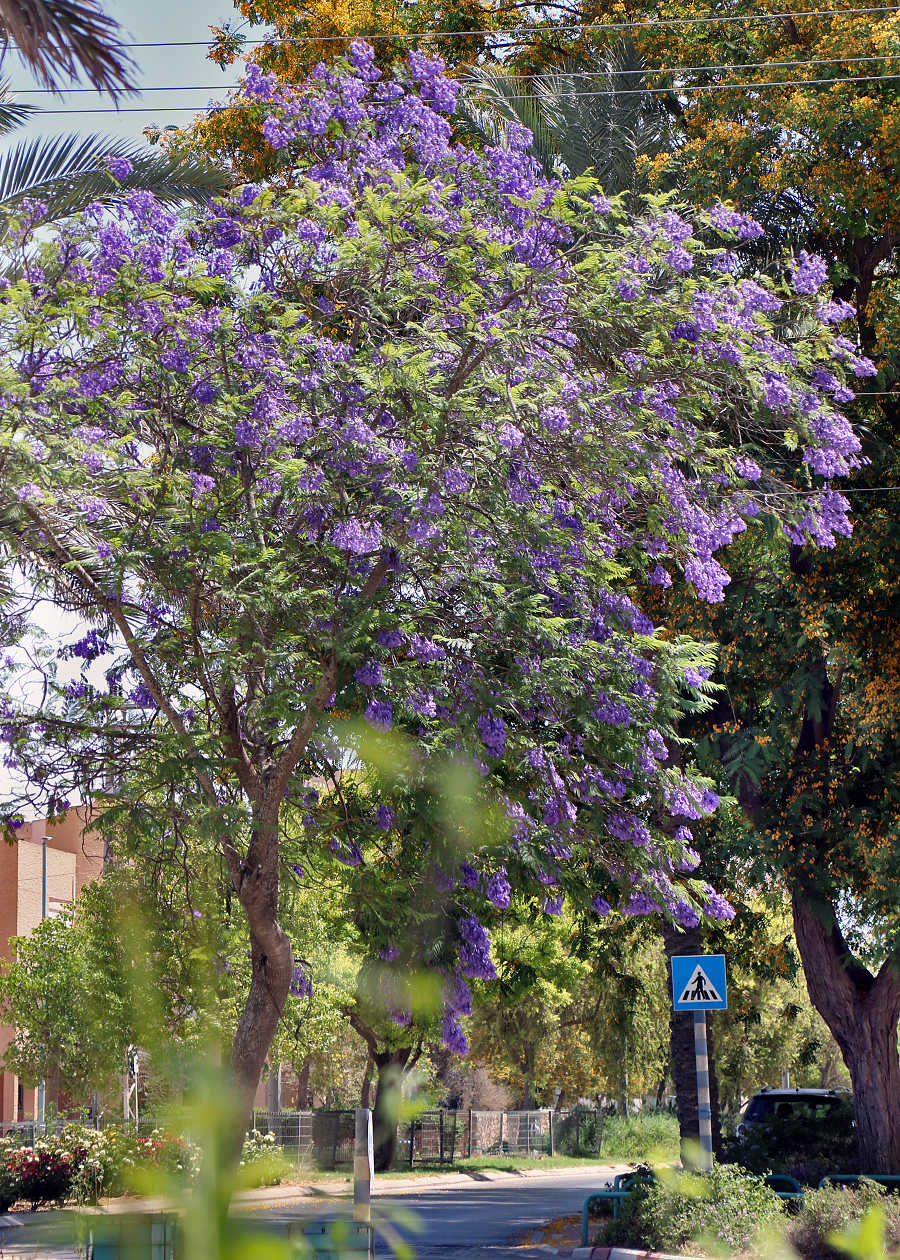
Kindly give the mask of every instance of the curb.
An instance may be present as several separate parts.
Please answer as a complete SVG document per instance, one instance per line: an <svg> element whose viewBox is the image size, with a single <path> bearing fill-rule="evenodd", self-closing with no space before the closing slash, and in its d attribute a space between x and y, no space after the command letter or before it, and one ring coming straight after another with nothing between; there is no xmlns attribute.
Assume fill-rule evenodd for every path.
<svg viewBox="0 0 900 1260"><path fill-rule="evenodd" d="M536 1248L547 1254L568 1258L572 1260L692 1260L688 1257L672 1256L661 1253L615 1247L592 1247L556 1248L544 1243Z"/></svg>
<svg viewBox="0 0 900 1260"><path fill-rule="evenodd" d="M489 1170L462 1170L451 1173L427 1175L411 1178L388 1178L380 1180L377 1175L372 1184L372 1195L400 1194L431 1189L475 1188L481 1185L515 1184L549 1182L573 1177L594 1180L601 1178L609 1179L615 1172L627 1171L630 1166L625 1163L582 1167L543 1170L529 1169L511 1171ZM313 1197L349 1197L353 1191L352 1178L328 1182L313 1182L237 1192L232 1199L233 1205L238 1205Z"/></svg>

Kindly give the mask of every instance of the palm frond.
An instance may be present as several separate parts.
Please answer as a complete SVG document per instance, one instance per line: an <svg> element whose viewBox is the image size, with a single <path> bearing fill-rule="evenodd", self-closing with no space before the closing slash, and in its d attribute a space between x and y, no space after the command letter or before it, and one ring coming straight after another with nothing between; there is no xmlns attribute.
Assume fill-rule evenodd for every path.
<svg viewBox="0 0 900 1260"><path fill-rule="evenodd" d="M149 190L161 201L202 203L226 191L229 179L222 171L199 158L175 159L160 155L148 155L144 146L139 143L105 139L96 135L88 137L68 136L23 141L5 153L0 161L0 213L7 215L26 199L42 202L47 206L40 221L49 222L77 212L95 200L108 204L122 199L124 193L141 189ZM104 160L109 157L125 157L133 163L133 170L120 185L107 173Z"/></svg>
<svg viewBox="0 0 900 1260"><path fill-rule="evenodd" d="M551 179L559 159L555 137L541 101L536 95L523 88L521 80L515 80L501 72L474 65L459 77L464 90L459 100L455 119L457 132L463 137L474 138L496 145L506 141L509 124L515 123L525 127L532 133L531 153L539 161L546 176Z"/></svg>
<svg viewBox="0 0 900 1260"><path fill-rule="evenodd" d="M53 91L61 91L64 79L77 80L81 75L92 86L115 97L137 90L132 75L136 65L116 47L124 32L117 23L104 15L94 0L0 0L0 37L4 53L11 44L37 78Z"/></svg>
<svg viewBox="0 0 900 1260"><path fill-rule="evenodd" d="M6 134L22 124L29 116L40 111L36 106L18 102L15 98L8 81L0 79L0 135Z"/></svg>
<svg viewBox="0 0 900 1260"><path fill-rule="evenodd" d="M476 67L463 78L464 91L458 109L464 120L462 130L498 142L511 120L528 127L534 135L531 151L549 177L561 168L576 176L592 168L607 193L638 195L640 159L675 150L678 142L666 105L647 90L645 62L627 38L596 55L591 61L568 62L557 71L536 75L526 85L499 72Z"/></svg>

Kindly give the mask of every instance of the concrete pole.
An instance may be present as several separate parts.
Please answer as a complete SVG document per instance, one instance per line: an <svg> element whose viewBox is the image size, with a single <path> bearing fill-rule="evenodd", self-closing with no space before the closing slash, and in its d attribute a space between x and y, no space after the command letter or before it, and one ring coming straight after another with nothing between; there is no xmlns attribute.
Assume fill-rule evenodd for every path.
<svg viewBox="0 0 900 1260"><path fill-rule="evenodd" d="M694 1011L694 1030L699 1126L701 1165L701 1171L710 1172L713 1165L711 1111L706 1030L706 1011Z"/></svg>
<svg viewBox="0 0 900 1260"><path fill-rule="evenodd" d="M371 1186L374 1179L374 1156L372 1114L369 1109L356 1109L355 1115L354 1188L354 1202L353 1217L354 1221L368 1223L371 1219Z"/></svg>

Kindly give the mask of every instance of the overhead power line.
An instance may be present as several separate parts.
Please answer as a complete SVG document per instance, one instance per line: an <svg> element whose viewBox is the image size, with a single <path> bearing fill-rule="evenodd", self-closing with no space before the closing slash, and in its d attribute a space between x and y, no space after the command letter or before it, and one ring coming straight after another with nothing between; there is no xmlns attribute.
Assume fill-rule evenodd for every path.
<svg viewBox="0 0 900 1260"><path fill-rule="evenodd" d="M895 81L900 79L900 73L891 75L821 78L777 81L743 82L710 85L684 84L660 88L643 87L634 89L617 89L615 94L619 96L632 95L706 93L724 91L748 91L757 92L763 89L783 90L803 86ZM83 108L41 111L41 116L68 116L105 114L113 117L125 114L146 113L156 107L148 105L142 108L88 109ZM163 107L169 112L199 112L205 110L212 112L254 107L256 103L238 101L224 104L171 105ZM606 91L561 93L567 99L579 99L605 97L611 94ZM534 100L534 94L505 97L505 101Z"/></svg>
<svg viewBox="0 0 900 1260"><path fill-rule="evenodd" d="M769 14L726 15L702 18L655 18L642 22L598 23L561 22L556 26L537 25L498 29L470 29L459 31L432 31L388 33L376 32L329 36L321 35L279 37L251 40L241 39L241 46L258 46L272 44L296 44L330 42L344 42L350 39L379 40L452 39L486 35L498 36L537 33L559 34L569 29L579 32L601 30L635 30L659 27L778 21L814 17L837 17L868 14L899 12L900 6L853 7L841 9L786 11ZM205 40L174 41L110 44L110 48L135 49L178 47L208 47L215 41Z"/></svg>
<svg viewBox="0 0 900 1260"><path fill-rule="evenodd" d="M884 54L876 56L850 57L826 59L822 58L779 62L723 63L703 65L668 66L646 69L642 72L648 75L723 72L752 69L771 69L841 65L878 62L894 62L900 60L900 54ZM507 74L502 77L510 81L531 81L550 75L572 79L593 78L602 73L612 77L635 74L635 70L597 70L560 71L545 71L532 74ZM139 92L204 91L218 92L225 88L236 88L241 85L221 83L201 85L144 85L139 88ZM58 90L47 88L14 89L16 96L27 95L59 95ZM63 95L96 93L96 88L71 88L64 91Z"/></svg>

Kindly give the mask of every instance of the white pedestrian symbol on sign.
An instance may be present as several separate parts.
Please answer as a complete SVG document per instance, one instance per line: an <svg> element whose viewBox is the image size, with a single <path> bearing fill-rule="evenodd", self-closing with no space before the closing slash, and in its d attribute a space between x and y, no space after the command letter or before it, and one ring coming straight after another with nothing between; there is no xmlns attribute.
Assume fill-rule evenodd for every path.
<svg viewBox="0 0 900 1260"><path fill-rule="evenodd" d="M720 1001L719 996L702 967L698 965L696 972L681 997L681 1002L701 1002Z"/></svg>

